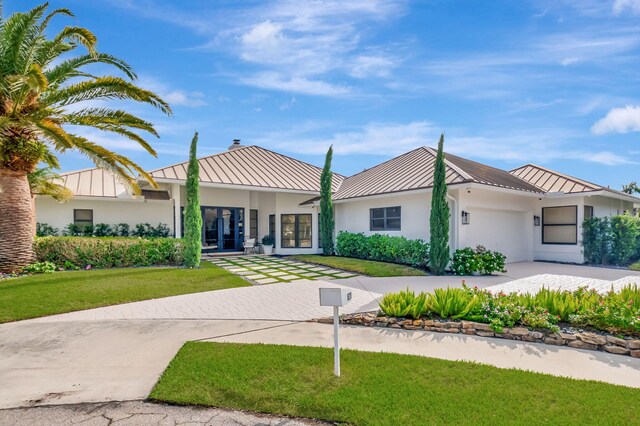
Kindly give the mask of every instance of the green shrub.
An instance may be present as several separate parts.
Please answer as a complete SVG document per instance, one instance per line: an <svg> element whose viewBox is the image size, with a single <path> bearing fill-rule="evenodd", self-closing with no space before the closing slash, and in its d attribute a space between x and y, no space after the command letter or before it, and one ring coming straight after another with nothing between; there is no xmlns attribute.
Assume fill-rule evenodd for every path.
<svg viewBox="0 0 640 426"><path fill-rule="evenodd" d="M36 236L42 237L45 236L57 236L59 232L59 228L54 228L46 223L38 223L40 222L36 223Z"/></svg>
<svg viewBox="0 0 640 426"><path fill-rule="evenodd" d="M55 272L58 269L54 263L47 261L42 262L38 262L25 266L21 271L22 273L31 274L46 274Z"/></svg>
<svg viewBox="0 0 640 426"><path fill-rule="evenodd" d="M523 326L554 331L559 331L558 323L562 321L576 327L587 327L616 334L640 335L640 287L636 285L627 285L617 292L611 291L605 294L599 294L596 290L583 288L574 291L541 289L534 294L517 294L494 293L476 288L470 289L463 284L462 288L437 289L432 293L416 295L409 290L385 295L380 305L382 312L390 316L417 318L427 315L448 319L463 319L490 324L494 331L502 332L504 327Z"/></svg>
<svg viewBox="0 0 640 426"><path fill-rule="evenodd" d="M88 266L94 268L128 267L137 266L168 265L178 265L182 263L184 245L182 240L170 238L156 238L150 239L107 237L45 237L36 239L34 244L37 260L41 262L48 261L67 269L84 268Z"/></svg>
<svg viewBox="0 0 640 426"><path fill-rule="evenodd" d="M119 223L121 224L114 225L114 229L115 235L116 236L126 237L130 235L130 228L128 224L126 223Z"/></svg>
<svg viewBox="0 0 640 426"><path fill-rule="evenodd" d="M100 237L117 236L116 232L110 225L102 223L98 223L100 224L95 224L93 230L93 236Z"/></svg>
<svg viewBox="0 0 640 426"><path fill-rule="evenodd" d="M410 240L404 237L392 236L380 234L374 234L370 236L366 236L361 233L351 233L342 231L337 235L336 246L336 253L340 256L357 258L369 260L403 264L421 268L426 268L428 261L429 244L419 239Z"/></svg>
<svg viewBox="0 0 640 426"><path fill-rule="evenodd" d="M477 308L481 300L464 288L448 288L446 289L435 289L433 293L427 296L427 307L428 311L436 314L442 318L461 319Z"/></svg>
<svg viewBox="0 0 640 426"><path fill-rule="evenodd" d="M640 220L636 217L625 214L611 217L611 261L617 265L624 265L628 263L630 259L634 256L637 250L638 238L640 234Z"/></svg>
<svg viewBox="0 0 640 426"><path fill-rule="evenodd" d="M626 214L610 217L586 219L583 223L583 229L582 242L585 259L587 263L626 265L631 261L640 257L640 218Z"/></svg>
<svg viewBox="0 0 640 426"><path fill-rule="evenodd" d="M427 299L426 293L420 293L417 297L414 292L408 289L393 293L389 293L384 295L379 305L382 312L388 316L399 317L407 317L417 319L427 312L426 297Z"/></svg>
<svg viewBox="0 0 640 426"><path fill-rule="evenodd" d="M456 250L454 253L451 264L451 270L457 275L469 275L475 272L489 275L495 272L506 272L505 269L506 256L496 251L487 250L484 246L479 245L474 249L468 247Z"/></svg>

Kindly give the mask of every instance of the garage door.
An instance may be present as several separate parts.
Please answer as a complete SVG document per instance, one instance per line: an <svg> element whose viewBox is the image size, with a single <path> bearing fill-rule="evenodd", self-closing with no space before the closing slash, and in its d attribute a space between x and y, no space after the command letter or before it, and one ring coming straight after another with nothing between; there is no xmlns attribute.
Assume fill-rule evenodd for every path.
<svg viewBox="0 0 640 426"><path fill-rule="evenodd" d="M471 219L469 225L461 225L464 236L463 240L464 246L471 246L482 245L491 250L499 251L507 256L507 263L529 260L527 246L529 244L527 236L529 230L526 212L512 212L500 210L478 209L469 209Z"/></svg>

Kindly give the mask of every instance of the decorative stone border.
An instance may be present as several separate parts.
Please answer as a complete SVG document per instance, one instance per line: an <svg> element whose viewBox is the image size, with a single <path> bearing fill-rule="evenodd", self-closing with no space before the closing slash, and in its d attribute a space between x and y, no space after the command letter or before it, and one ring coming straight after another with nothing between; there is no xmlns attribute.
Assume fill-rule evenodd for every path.
<svg viewBox="0 0 640 426"><path fill-rule="evenodd" d="M566 346L580 349L605 351L609 353L640 358L640 339L623 339L607 334L598 334L590 332L584 332L573 334L561 332L553 332L549 330L530 330L525 327L504 327L502 333L495 333L488 324L469 321L455 321L424 319L415 320L402 318L379 316L374 312L364 312L366 313L346 314L341 316L340 323L345 324L373 327L403 329L408 330L422 330L435 332L472 335L483 337L491 337L561 346ZM318 322L328 322L323 319Z"/></svg>

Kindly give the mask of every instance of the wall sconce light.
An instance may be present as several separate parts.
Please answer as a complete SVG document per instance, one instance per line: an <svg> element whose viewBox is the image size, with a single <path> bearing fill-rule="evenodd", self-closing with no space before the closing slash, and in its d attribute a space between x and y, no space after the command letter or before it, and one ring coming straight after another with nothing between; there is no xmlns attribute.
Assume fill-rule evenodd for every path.
<svg viewBox="0 0 640 426"><path fill-rule="evenodd" d="M533 219L534 221L534 226L540 226L540 216L534 215Z"/></svg>
<svg viewBox="0 0 640 426"><path fill-rule="evenodd" d="M461 217L462 223L463 225L467 225L470 224L470 213L466 211L462 211Z"/></svg>

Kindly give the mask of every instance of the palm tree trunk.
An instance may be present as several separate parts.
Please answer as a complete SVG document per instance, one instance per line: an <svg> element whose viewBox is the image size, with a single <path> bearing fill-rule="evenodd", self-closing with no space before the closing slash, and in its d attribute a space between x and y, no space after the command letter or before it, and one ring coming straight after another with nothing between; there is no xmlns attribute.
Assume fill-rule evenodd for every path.
<svg viewBox="0 0 640 426"><path fill-rule="evenodd" d="M8 170L0 168L0 272L14 272L34 261L33 237L35 233L31 196L26 172Z"/></svg>

